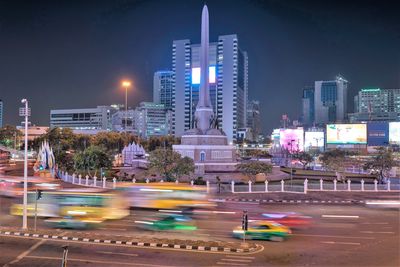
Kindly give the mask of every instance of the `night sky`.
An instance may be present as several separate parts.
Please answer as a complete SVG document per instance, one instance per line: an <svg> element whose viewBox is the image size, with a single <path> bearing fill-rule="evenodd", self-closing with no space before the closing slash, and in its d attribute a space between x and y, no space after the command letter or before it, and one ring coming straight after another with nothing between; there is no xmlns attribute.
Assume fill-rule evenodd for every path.
<svg viewBox="0 0 400 267"><path fill-rule="evenodd" d="M291 119L297 119L301 111L301 95L303 86L312 85L314 81L332 79L339 73L350 81L349 102L351 111L353 97L359 89L367 87L400 88L400 5L398 1L337 1L255 0L207 1L150 0L146 1L122 0L117 1L83 0L20 1L16 0L0 0L0 98L5 102L5 124L20 124L18 113L21 98L28 98L32 108L32 122L37 125L49 125L49 109L68 108L83 108L124 102L124 91L119 88L120 80L126 78L134 80L134 90L129 93L129 106L133 107L141 101L152 101L153 72L157 70L171 69L172 41L176 39L190 39L197 44L200 40L200 25L202 5L206 2L210 12L210 41L216 41L218 35L238 33L240 47L249 53L249 98L261 101L263 129L265 133L278 126L281 114L287 113Z"/></svg>

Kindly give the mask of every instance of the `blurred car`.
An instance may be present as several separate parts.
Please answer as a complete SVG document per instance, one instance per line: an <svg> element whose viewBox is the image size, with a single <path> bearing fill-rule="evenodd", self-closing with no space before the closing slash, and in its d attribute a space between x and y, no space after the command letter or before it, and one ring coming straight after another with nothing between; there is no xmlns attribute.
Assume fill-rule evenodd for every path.
<svg viewBox="0 0 400 267"><path fill-rule="evenodd" d="M195 230L198 228L194 224L191 218L187 216L179 214L163 214L153 219L149 219L134 222L139 225L139 227L144 229L151 230Z"/></svg>
<svg viewBox="0 0 400 267"><path fill-rule="evenodd" d="M46 220L45 219L45 223L51 227L56 228L78 229L93 229L97 228L101 225L102 221L97 219L85 218L75 218L71 216L65 216L67 217L59 218L54 218Z"/></svg>
<svg viewBox="0 0 400 267"><path fill-rule="evenodd" d="M250 239L266 240L275 241L279 241L277 242L283 241L288 238L292 231L287 227L275 222L267 221L254 221L249 223L247 231L243 231L241 226L236 227L233 231L233 237L242 239L245 233L245 238Z"/></svg>
<svg viewBox="0 0 400 267"><path fill-rule="evenodd" d="M286 226L292 229L302 229L310 227L312 223L312 217L293 212L289 212L285 213L262 213L260 217L259 217L254 220L266 220L275 222Z"/></svg>

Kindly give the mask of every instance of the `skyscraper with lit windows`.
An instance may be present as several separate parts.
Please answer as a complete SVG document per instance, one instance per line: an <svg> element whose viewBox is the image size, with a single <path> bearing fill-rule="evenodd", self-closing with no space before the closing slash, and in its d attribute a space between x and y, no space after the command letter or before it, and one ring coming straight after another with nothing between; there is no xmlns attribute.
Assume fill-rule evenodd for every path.
<svg viewBox="0 0 400 267"><path fill-rule="evenodd" d="M237 34L218 36L218 42L209 43L209 73L210 99L214 112L218 119L218 125L226 134L229 141L234 141L236 138L237 129L246 126L246 118L248 87L248 54L239 48ZM200 74L201 71L199 53L200 45L191 43L189 39L173 41L172 60L173 84L173 98L172 103L173 109L172 124L172 131L175 136L180 136L187 130L193 127L194 123L194 114L199 96Z"/></svg>

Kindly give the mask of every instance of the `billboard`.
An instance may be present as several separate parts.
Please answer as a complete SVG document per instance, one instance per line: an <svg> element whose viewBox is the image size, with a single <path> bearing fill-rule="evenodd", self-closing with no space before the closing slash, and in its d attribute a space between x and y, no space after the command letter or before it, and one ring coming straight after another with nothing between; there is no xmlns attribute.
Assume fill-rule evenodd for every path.
<svg viewBox="0 0 400 267"><path fill-rule="evenodd" d="M389 125L389 143L391 144L395 144L400 145L400 122L390 122Z"/></svg>
<svg viewBox="0 0 400 267"><path fill-rule="evenodd" d="M367 128L366 124L327 124L326 126L327 144L337 144L341 145L346 144L367 144Z"/></svg>
<svg viewBox="0 0 400 267"><path fill-rule="evenodd" d="M368 122L367 127L367 140L368 146L387 146L389 142L389 124L386 122Z"/></svg>
<svg viewBox="0 0 400 267"><path fill-rule="evenodd" d="M308 131L304 133L306 134L305 135L304 148L307 152L310 148L318 148L320 149L324 147L324 141L325 137L324 136L324 132L320 131Z"/></svg>
<svg viewBox="0 0 400 267"><path fill-rule="evenodd" d="M304 147L304 132L303 128L299 127L300 128L292 129L280 129L280 145L291 152L298 151L303 151Z"/></svg>
<svg viewBox="0 0 400 267"><path fill-rule="evenodd" d="M200 79L201 71L200 67L195 67L193 68L192 69L192 84L200 84ZM214 84L216 81L216 67L214 66L209 66L209 82L210 84Z"/></svg>

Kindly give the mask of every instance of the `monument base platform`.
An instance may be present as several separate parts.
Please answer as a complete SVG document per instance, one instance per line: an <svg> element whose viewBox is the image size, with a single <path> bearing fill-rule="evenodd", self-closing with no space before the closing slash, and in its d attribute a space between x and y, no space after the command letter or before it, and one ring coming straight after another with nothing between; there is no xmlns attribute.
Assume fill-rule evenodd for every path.
<svg viewBox="0 0 400 267"><path fill-rule="evenodd" d="M188 157L193 159L196 167L195 173L201 175L205 173L216 172L232 172L236 170L236 150L235 146L227 144L227 137L224 135L184 135L181 140L182 140L180 145L173 145L173 150L179 153L183 157Z"/></svg>

